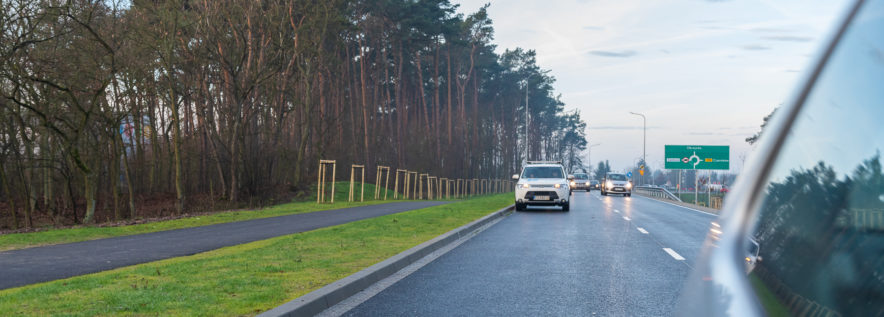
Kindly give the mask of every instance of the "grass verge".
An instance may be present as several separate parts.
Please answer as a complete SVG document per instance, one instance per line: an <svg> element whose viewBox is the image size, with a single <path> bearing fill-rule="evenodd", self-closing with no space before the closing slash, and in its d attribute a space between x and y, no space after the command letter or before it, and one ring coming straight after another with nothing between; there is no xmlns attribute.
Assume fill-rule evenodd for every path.
<svg viewBox="0 0 884 317"><path fill-rule="evenodd" d="M0 291L0 316L23 315L65 315L82 316L105 315L217 315L228 316L253 315L270 309L365 268L437 236L511 204L513 194L500 194L461 201L450 204L379 217L321 229L230 247L186 257L181 257L61 280Z"/></svg>
<svg viewBox="0 0 884 317"><path fill-rule="evenodd" d="M392 202L392 191L388 191L388 201L374 200L374 185L365 184L365 201L348 203L349 182L337 182L335 188L335 204L318 204L314 201L288 203L255 210L244 210L213 213L171 220L151 222L140 224L109 227L87 226L72 228L56 229L27 233L19 233L0 235L0 251L5 251L45 245L68 243L113 237L146 233L223 223L325 210L386 203ZM356 194L358 198L359 191L357 187Z"/></svg>

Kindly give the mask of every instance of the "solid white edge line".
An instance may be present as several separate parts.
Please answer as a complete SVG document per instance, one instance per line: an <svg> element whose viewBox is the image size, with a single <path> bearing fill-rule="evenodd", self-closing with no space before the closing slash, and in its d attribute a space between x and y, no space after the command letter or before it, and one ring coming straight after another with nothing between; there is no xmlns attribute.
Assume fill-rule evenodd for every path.
<svg viewBox="0 0 884 317"><path fill-rule="evenodd" d="M645 234L649 234L649 232L644 229L640 227L637 227L637 230L642 233Z"/></svg>
<svg viewBox="0 0 884 317"><path fill-rule="evenodd" d="M625 216L623 216L623 219L627 221L630 221L631 219L629 217Z"/></svg>
<svg viewBox="0 0 884 317"><path fill-rule="evenodd" d="M376 295L434 261L440 257L455 249L467 241L480 234L504 219L507 215L503 215L485 224L471 232L466 233L456 240L428 254L422 258L406 266L395 273L383 279L372 284L361 291L345 299L317 314L318 317L331 317L342 316Z"/></svg>
<svg viewBox="0 0 884 317"><path fill-rule="evenodd" d="M686 260L676 252L673 250L669 248L664 248L662 249L666 252L676 260L681 261Z"/></svg>
<svg viewBox="0 0 884 317"><path fill-rule="evenodd" d="M719 215L703 211L680 205L660 200L650 198L641 196L637 196L637 197L641 197L647 199L660 202L674 206L704 214L713 216L718 217Z"/></svg>

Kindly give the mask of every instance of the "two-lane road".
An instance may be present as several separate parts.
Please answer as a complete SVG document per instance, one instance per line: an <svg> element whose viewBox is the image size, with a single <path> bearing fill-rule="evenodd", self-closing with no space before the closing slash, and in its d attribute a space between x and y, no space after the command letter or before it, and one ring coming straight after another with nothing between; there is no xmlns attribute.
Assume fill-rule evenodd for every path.
<svg viewBox="0 0 884 317"><path fill-rule="evenodd" d="M570 212L537 209L513 214L347 312L350 316L509 316L513 315L626 316L661 316L671 314L684 280L715 216L642 197L601 196L597 193L574 192Z"/></svg>

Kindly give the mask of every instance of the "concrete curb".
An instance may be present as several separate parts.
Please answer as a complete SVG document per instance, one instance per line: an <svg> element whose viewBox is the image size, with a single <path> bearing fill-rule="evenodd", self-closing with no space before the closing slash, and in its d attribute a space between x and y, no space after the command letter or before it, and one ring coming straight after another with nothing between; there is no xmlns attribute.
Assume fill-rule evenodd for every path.
<svg viewBox="0 0 884 317"><path fill-rule="evenodd" d="M503 216L514 208L514 204L434 238L360 271L286 303L259 315L263 317L278 316L314 316L383 279L390 276L409 265L415 262L436 250L457 240L462 237L470 234L487 223Z"/></svg>

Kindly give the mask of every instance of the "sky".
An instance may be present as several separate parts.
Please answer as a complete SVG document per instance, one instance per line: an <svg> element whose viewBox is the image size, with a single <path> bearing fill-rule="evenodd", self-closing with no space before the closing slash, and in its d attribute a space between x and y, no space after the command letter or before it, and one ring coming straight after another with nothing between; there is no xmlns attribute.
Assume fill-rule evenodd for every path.
<svg viewBox="0 0 884 317"><path fill-rule="evenodd" d="M628 168L642 155L642 118L629 112L643 113L647 119L646 155L649 166L654 169L663 168L664 145L730 145L730 170L737 173L753 149L744 139L759 131L763 118L779 105L785 103L845 11L849 1L841 0L662 0L451 0L460 6L459 13L469 14L490 1L488 12L495 30L494 40L499 52L517 47L536 50L539 65L556 78L555 88L568 110L578 109L588 125L587 133L589 144L601 144L592 148L590 159L595 166L599 160L608 160L615 170Z"/></svg>

